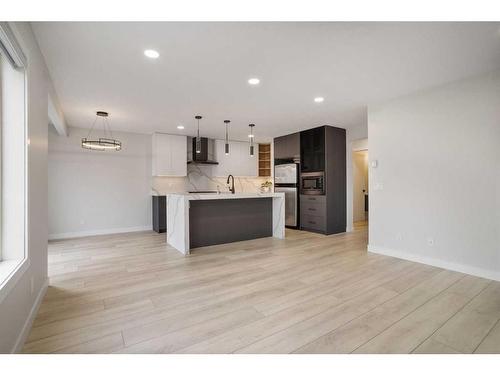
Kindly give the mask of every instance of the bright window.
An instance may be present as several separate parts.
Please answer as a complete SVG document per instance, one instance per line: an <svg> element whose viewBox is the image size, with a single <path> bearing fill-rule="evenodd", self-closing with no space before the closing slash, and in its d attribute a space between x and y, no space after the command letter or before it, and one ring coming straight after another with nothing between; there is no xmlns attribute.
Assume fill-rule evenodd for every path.
<svg viewBox="0 0 500 375"><path fill-rule="evenodd" d="M6 42L5 23L0 23L0 141L0 300L8 282L27 268L26 239L26 139L26 82L24 65L20 65L9 52L13 45L9 39ZM10 27L7 31L11 32Z"/></svg>
<svg viewBox="0 0 500 375"><path fill-rule="evenodd" d="M25 225L24 220L25 214L24 210L25 192L25 170L24 166L25 152L25 92L24 71L13 67L4 56L0 56L1 70L1 115L2 113L0 150L1 160L1 173L0 177L1 197L1 249L1 260L18 259L24 257L24 252L20 255L19 244L24 242Z"/></svg>

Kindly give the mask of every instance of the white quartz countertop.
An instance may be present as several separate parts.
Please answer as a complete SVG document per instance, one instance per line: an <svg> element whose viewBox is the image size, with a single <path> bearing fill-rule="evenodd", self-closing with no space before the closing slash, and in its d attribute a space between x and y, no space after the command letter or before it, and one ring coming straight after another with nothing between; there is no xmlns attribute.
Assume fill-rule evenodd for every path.
<svg viewBox="0 0 500 375"><path fill-rule="evenodd" d="M189 254L191 245L190 238L190 214L192 201L215 200L214 205L222 204L221 200L240 199L271 198L272 202L272 236L281 239L285 238L285 197L284 193L268 193L252 192L244 193L245 192L233 194L227 193L218 194L214 193L171 193L167 194L167 244L185 255ZM227 212L222 215L228 215Z"/></svg>
<svg viewBox="0 0 500 375"><path fill-rule="evenodd" d="M258 198L284 198L284 193L262 193L257 192L253 193L237 193L233 194L227 193L222 193L218 194L214 193L167 193L166 195L169 197L183 198L186 200L210 200L233 199Z"/></svg>

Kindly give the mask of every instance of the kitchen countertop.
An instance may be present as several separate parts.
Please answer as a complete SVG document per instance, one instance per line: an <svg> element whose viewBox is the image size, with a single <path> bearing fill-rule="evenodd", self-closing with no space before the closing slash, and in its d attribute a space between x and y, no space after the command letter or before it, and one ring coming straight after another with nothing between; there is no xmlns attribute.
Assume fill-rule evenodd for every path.
<svg viewBox="0 0 500 375"><path fill-rule="evenodd" d="M259 198L284 198L284 193L262 193L258 192L252 193L237 193L233 194L229 193L222 193L218 194L214 193L189 193L167 193L166 195L169 197L183 198L187 200L192 200L231 199Z"/></svg>
<svg viewBox="0 0 500 375"><path fill-rule="evenodd" d="M210 200L215 201L243 199L258 199L267 198L272 199L272 214L272 221L270 231L273 237L281 239L285 238L285 197L284 193L262 193L258 192L252 193L237 193L233 194L227 193L216 194L216 193L201 194L184 192L186 193L171 193L167 194L167 243L186 256L190 253L190 206L192 201L197 201ZM233 213L226 214L228 218L232 217ZM213 202L216 206L218 202ZM242 225L248 225L246 222ZM238 211L233 214L238 214Z"/></svg>

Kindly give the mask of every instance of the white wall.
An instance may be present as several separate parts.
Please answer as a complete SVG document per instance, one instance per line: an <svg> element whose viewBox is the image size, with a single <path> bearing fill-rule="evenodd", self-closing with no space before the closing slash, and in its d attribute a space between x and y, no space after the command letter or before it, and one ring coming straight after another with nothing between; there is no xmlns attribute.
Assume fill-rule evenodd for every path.
<svg viewBox="0 0 500 375"><path fill-rule="evenodd" d="M120 152L100 152L81 149L81 138L87 136L88 129L68 127L68 137L58 135L52 127L49 133L48 173L49 177L49 238L54 239L151 229L151 194L153 189L162 194L173 192L182 192L190 190L214 190L219 186L222 191L226 188L226 179L212 176L213 166L188 165L188 177L151 177L152 135L123 132L112 132L122 142L123 148ZM260 184L270 178L235 178L235 186L238 192L259 190Z"/></svg>
<svg viewBox="0 0 500 375"><path fill-rule="evenodd" d="M48 122L47 107L48 88L51 84L46 66L30 27L28 23L15 23L14 30L28 59L27 78L27 130L30 143L28 150L28 182L27 191L28 219L27 254L29 261L29 266L19 278L14 286L0 303L0 353L20 350L31 325L31 320L35 315L38 304L43 297L47 284L47 137Z"/></svg>
<svg viewBox="0 0 500 375"><path fill-rule="evenodd" d="M89 130L69 127L69 137L59 136L52 127L49 133L49 157L48 164L49 186L49 238L54 239L151 229L151 193L153 189L162 194L173 192L182 192L190 190L214 190L219 186L222 192L226 187L226 179L212 176L213 166L188 165L188 177L151 177L151 167L152 137L149 135L125 132L112 132L122 142L123 148L121 152L100 152L81 149L81 138L87 136ZM235 178L235 189L240 192L259 190L260 184L270 178L241 178Z"/></svg>
<svg viewBox="0 0 500 375"><path fill-rule="evenodd" d="M68 135L67 125L66 125L64 117L61 111L56 107L55 102L56 95L54 90L53 94L49 92L48 99L48 111L49 123L54 127L58 134L66 136Z"/></svg>
<svg viewBox="0 0 500 375"><path fill-rule="evenodd" d="M151 229L151 135L124 132L112 132L122 143L122 150L118 152L103 152L86 150L81 147L81 138L87 136L89 129L69 128L69 137L59 136L54 130L49 133L49 165L48 169L49 181L49 238L60 238L129 231Z"/></svg>
<svg viewBox="0 0 500 375"><path fill-rule="evenodd" d="M494 279L500 280L500 89L500 70L493 73L451 84L409 96L369 109L368 118L370 160L378 160L378 167L370 169L369 250L405 258Z"/></svg>

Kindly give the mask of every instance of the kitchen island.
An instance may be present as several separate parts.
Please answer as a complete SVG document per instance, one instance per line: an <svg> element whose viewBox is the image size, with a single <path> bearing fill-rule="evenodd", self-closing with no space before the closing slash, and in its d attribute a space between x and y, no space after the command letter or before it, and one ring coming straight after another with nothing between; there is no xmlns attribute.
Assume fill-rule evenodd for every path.
<svg viewBox="0 0 500 375"><path fill-rule="evenodd" d="M225 194L202 194L180 193L167 195L167 243L185 255L190 254L190 249L200 247L266 237L274 237L282 239L285 237L285 210L284 193L247 193Z"/></svg>

